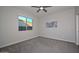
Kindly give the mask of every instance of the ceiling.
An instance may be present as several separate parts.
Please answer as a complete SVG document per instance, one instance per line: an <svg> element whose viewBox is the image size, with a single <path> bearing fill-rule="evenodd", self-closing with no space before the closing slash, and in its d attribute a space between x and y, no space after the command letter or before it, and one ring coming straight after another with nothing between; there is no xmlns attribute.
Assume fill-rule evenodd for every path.
<svg viewBox="0 0 79 59"><path fill-rule="evenodd" d="M44 8L48 11L47 12L46 14L44 11L41 10L38 14L37 12L38 8L34 8L30 6L20 6L22 7L18 7L25 10L29 12L35 16L36 17L40 19L51 14L65 10L71 8L75 8L72 6L53 6L48 8Z"/></svg>

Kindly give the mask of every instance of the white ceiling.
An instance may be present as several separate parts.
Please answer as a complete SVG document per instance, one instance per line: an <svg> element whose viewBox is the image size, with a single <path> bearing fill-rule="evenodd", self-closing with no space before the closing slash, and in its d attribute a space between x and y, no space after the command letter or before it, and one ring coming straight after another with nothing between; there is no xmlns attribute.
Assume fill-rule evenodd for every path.
<svg viewBox="0 0 79 59"><path fill-rule="evenodd" d="M41 10L38 14L37 12L38 8L34 8L30 6L20 6L22 7L18 7L20 8L30 12L32 14L36 17L40 19L48 15L58 12L71 8L75 8L72 6L54 6L47 8L46 7L47 13L46 13L43 11Z"/></svg>

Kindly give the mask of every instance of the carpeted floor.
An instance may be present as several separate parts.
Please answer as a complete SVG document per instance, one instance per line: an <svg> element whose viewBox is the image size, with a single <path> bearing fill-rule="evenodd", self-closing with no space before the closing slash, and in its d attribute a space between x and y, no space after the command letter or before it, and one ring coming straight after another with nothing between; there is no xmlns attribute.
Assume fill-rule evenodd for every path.
<svg viewBox="0 0 79 59"><path fill-rule="evenodd" d="M52 39L42 37L38 37L36 38L32 38L34 39L24 41L10 46L3 48L0 49L0 52L4 53L2 52L7 53L78 53L79 51L79 47L77 46L73 43L63 41Z"/></svg>

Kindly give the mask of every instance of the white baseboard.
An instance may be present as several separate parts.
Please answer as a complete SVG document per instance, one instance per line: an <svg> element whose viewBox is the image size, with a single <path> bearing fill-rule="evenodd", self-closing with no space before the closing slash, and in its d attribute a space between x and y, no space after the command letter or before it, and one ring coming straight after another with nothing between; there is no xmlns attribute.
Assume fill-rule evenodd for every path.
<svg viewBox="0 0 79 59"><path fill-rule="evenodd" d="M31 38L35 38L39 36L33 36L35 37L31 37L30 39L26 39L14 42L10 43L0 46L0 48L6 47L12 45L23 41L33 39Z"/></svg>
<svg viewBox="0 0 79 59"><path fill-rule="evenodd" d="M10 43L5 45L0 46L0 48L1 48L12 45L23 41L32 39L33 38L39 37L39 36L34 36L35 37L29 38L31 39L26 39L15 42ZM41 37L43 37L53 39L59 40L58 38L53 38L42 36L40 36ZM74 44L79 45L79 43L72 42L72 43L76 43ZM67 40L61 40L61 41L65 41ZM71 41L67 41L68 42L69 42Z"/></svg>
<svg viewBox="0 0 79 59"><path fill-rule="evenodd" d="M43 37L51 39L61 40L62 41L71 42L77 44L75 42L66 40L59 38L53 38L45 36L41 36L39 37Z"/></svg>
<svg viewBox="0 0 79 59"><path fill-rule="evenodd" d="M76 45L79 45L78 41L77 43L76 41Z"/></svg>

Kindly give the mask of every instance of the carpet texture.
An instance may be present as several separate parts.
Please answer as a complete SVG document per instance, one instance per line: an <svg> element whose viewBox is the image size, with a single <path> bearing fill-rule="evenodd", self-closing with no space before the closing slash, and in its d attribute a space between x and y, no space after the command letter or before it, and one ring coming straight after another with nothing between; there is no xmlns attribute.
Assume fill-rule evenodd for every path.
<svg viewBox="0 0 79 59"><path fill-rule="evenodd" d="M79 51L79 46L75 45L74 43L62 41L58 40L52 39L41 37L37 37L35 38L21 42L7 47L1 48L0 51L1 53L5 52L3 53L78 53Z"/></svg>

